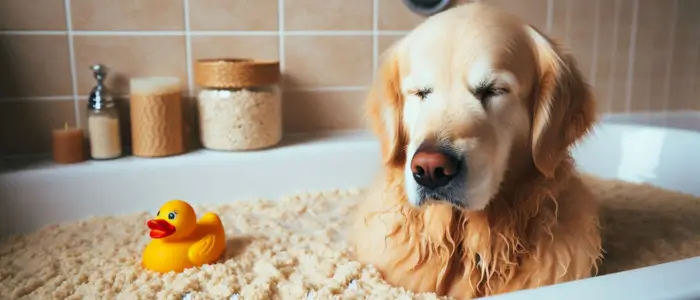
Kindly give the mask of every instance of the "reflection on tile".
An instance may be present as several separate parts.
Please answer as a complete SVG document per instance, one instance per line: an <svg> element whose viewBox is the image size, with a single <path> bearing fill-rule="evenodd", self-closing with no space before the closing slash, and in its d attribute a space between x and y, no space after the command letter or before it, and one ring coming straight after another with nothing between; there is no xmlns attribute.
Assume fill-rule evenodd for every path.
<svg viewBox="0 0 700 300"><path fill-rule="evenodd" d="M10 124L13 126L0 126L0 155L43 153L51 151L52 135L52 130L56 128L62 128L66 122L69 126L75 126L74 106L72 100L59 101L57 100L48 101L32 100L20 100L18 101L4 101L0 102L0 119L3 120L3 124Z"/></svg>
<svg viewBox="0 0 700 300"><path fill-rule="evenodd" d="M137 1L91 0L70 0L73 29L76 30L180 30L184 29L184 2L181 0L159 0Z"/></svg>
<svg viewBox="0 0 700 300"><path fill-rule="evenodd" d="M669 33L673 27L672 19L675 7L666 1L662 2L649 0L639 0L639 10L635 50L634 70L632 80L632 101L630 107L631 111L642 111L659 110L668 105L665 93L667 82L666 78L668 69L667 64L671 62L670 52L672 51L672 37Z"/></svg>
<svg viewBox="0 0 700 300"><path fill-rule="evenodd" d="M624 82L614 82L613 73L619 61L616 57L619 40L617 36L617 32L619 27L618 21L620 12L616 10L616 6L615 1L596 0L597 9L599 24L597 47L597 58L595 62L595 76L590 79L597 102L597 107L599 112L608 112L612 110L612 94L615 89L624 88Z"/></svg>
<svg viewBox="0 0 700 300"><path fill-rule="evenodd" d="M373 0L326 0L322 1L314 0L284 0L285 26L285 30L372 30L372 22Z"/></svg>
<svg viewBox="0 0 700 300"><path fill-rule="evenodd" d="M53 35L49 36L33 35L0 35L0 97L64 96L72 95L72 86L69 59L68 43L66 35Z"/></svg>
<svg viewBox="0 0 700 300"><path fill-rule="evenodd" d="M698 78L700 75L700 19L697 14L700 9L700 2L696 1L686 1L680 0L678 4L677 19L673 47L670 84L668 94L669 101L668 110L700 109L700 81Z"/></svg>
<svg viewBox="0 0 700 300"><path fill-rule="evenodd" d="M615 0L613 4L612 1L604 1L600 3L604 6L612 4L614 12L614 19L617 20L616 25L612 30L615 35L614 41L609 49L604 49L599 44L599 53L608 53L612 56L611 61L608 80L612 83L609 98L610 108L609 112L624 112L626 109L627 93L628 71L631 67L628 62L631 43L631 39L633 22L633 0ZM597 80L603 80L599 76Z"/></svg>
<svg viewBox="0 0 700 300"><path fill-rule="evenodd" d="M368 36L290 36L285 39L286 80L285 85L300 87L357 86L369 85L372 75L372 37Z"/></svg>
<svg viewBox="0 0 700 300"><path fill-rule="evenodd" d="M348 91L320 92L317 91L313 92L289 92L284 94L283 108L284 128L286 133L295 132L326 131L327 130L343 130L360 129L365 128L366 121L364 117L364 102L367 91Z"/></svg>
<svg viewBox="0 0 700 300"><path fill-rule="evenodd" d="M66 18L64 1L50 0L2 0L0 3L0 30L66 30Z"/></svg>
<svg viewBox="0 0 700 300"><path fill-rule="evenodd" d="M595 43L596 27L591 25L591 19L595 19L596 11L598 0L585 1L565 0L565 1L554 1L554 16L561 16L553 19L553 35L567 48L577 61L579 69L584 77L590 83L594 85L591 72L596 70L592 68L592 62L597 51L594 47Z"/></svg>
<svg viewBox="0 0 700 300"><path fill-rule="evenodd" d="M184 91L187 85L186 57L185 52L185 36L75 36L74 41L76 60L76 68L78 84L78 94L87 96L94 85L95 81L89 68L92 64L100 63L106 66L108 70L106 85L116 94L128 94L129 77L140 76L171 76L180 77Z"/></svg>
<svg viewBox="0 0 700 300"><path fill-rule="evenodd" d="M573 13L572 8L573 10L572 2L576 2L576 0L562 0L558 1L554 1L553 3L551 21L552 22L551 27L548 35L562 43L567 43L568 39L569 32L569 28L571 25L570 18Z"/></svg>
<svg viewBox="0 0 700 300"><path fill-rule="evenodd" d="M236 30L273 31L278 29L278 0L189 0L190 24L192 30Z"/></svg>

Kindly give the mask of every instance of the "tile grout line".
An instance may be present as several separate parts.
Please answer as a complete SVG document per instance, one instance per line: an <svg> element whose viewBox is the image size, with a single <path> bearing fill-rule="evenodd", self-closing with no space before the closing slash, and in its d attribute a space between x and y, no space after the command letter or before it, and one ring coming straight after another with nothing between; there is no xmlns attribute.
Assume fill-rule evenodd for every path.
<svg viewBox="0 0 700 300"><path fill-rule="evenodd" d="M61 96L47 96L25 97L6 97L0 98L0 102L4 102L25 101L56 101L73 100L76 98L72 95L65 95Z"/></svg>
<svg viewBox="0 0 700 300"><path fill-rule="evenodd" d="M671 83L673 60L675 48L676 34L678 18L678 0L673 0L671 19L671 27L669 37L670 41L669 42L670 47L668 61L665 67L666 76L664 85L664 96L662 102L662 111L667 111L669 105L670 99L670 87Z"/></svg>
<svg viewBox="0 0 700 300"><path fill-rule="evenodd" d="M189 33L192 36L278 36L280 31L194 31L190 30Z"/></svg>
<svg viewBox="0 0 700 300"><path fill-rule="evenodd" d="M188 81L188 93L189 97L194 97L194 82L192 66L192 58L190 26L189 0L183 0L184 21L185 33L185 37L186 65L187 63L186 69Z"/></svg>
<svg viewBox="0 0 700 300"><path fill-rule="evenodd" d="M329 86L307 87L301 87L289 89L292 91L317 92L340 91L362 91L367 90L370 86ZM59 95L57 96L40 96L18 97L4 97L0 98L0 102L27 101L54 101L73 100L75 97L72 95ZM121 95L113 95L119 98L127 98L129 97L128 93ZM84 95L78 94L77 99L86 98L90 95Z"/></svg>
<svg viewBox="0 0 700 300"><path fill-rule="evenodd" d="M373 0L373 6L372 29L372 47L373 45L372 52L372 78L375 79L377 73L379 56L378 33L379 5L378 0Z"/></svg>
<svg viewBox="0 0 700 300"><path fill-rule="evenodd" d="M81 127L81 122L79 105L77 76L77 71L75 55L74 41L72 29L72 21L71 4L71 0L65 0L64 5L66 21L66 28L68 43L69 59L70 69L72 84L72 94L74 110L74 115L76 127Z"/></svg>
<svg viewBox="0 0 700 300"><path fill-rule="evenodd" d="M73 34L80 36L183 36L186 34L186 30L178 31L141 31L137 30L131 31L110 31L88 30L82 30L80 31L74 31Z"/></svg>
<svg viewBox="0 0 700 300"><path fill-rule="evenodd" d="M631 110L632 94L634 68L636 49L636 45L638 25L639 4L639 0L633 0L632 19L630 38L630 44L628 48L628 60L626 84L625 97L625 112L629 112Z"/></svg>
<svg viewBox="0 0 700 300"><path fill-rule="evenodd" d="M377 30L377 34L380 36L402 36L406 35L411 32L410 31L404 30Z"/></svg>
<svg viewBox="0 0 700 300"><path fill-rule="evenodd" d="M331 30L327 31L303 30L295 30L293 31L284 31L280 36L310 36L308 35L317 36L366 36L371 35L375 32L372 30L349 30L335 31Z"/></svg>
<svg viewBox="0 0 700 300"><path fill-rule="evenodd" d="M275 31L246 31L224 30L220 31L214 30L204 30L200 31L186 30L179 31L175 30L153 31L144 30L124 31L77 30L71 30L71 34L75 36L184 36L188 34L192 36L273 36L277 35L292 36L370 36L376 34L380 36L389 36L404 35L410 32L405 30L305 30L300 30L286 31L283 29ZM0 30L0 35L68 35L68 30Z"/></svg>
<svg viewBox="0 0 700 300"><path fill-rule="evenodd" d="M285 23L284 12L285 4L284 0L278 0L278 33L279 37L278 46L278 53L280 69L280 73L285 73L286 64L285 59L286 52L285 51L285 30L284 21Z"/></svg>
<svg viewBox="0 0 700 300"><path fill-rule="evenodd" d="M326 87L309 87L305 88L303 87L295 88L291 88L290 91L295 92L331 92L354 91L364 91L368 89L368 86L328 86Z"/></svg>
<svg viewBox="0 0 700 300"><path fill-rule="evenodd" d="M617 54L619 41L618 37L619 33L619 17L621 10L622 5L620 0L615 0L613 10L614 15L613 18L613 34L612 57L611 61L615 62L617 59ZM610 87L608 91L608 103L606 111L609 112L613 111L614 94L615 88L618 86L615 84L616 76L611 76L611 80ZM610 63L609 70L610 74L615 74L616 70L617 70L616 63Z"/></svg>
<svg viewBox="0 0 700 300"><path fill-rule="evenodd" d="M65 30L0 30L0 35L67 35L69 31Z"/></svg>
<svg viewBox="0 0 700 300"><path fill-rule="evenodd" d="M594 0L596 1L595 5L594 26L592 57L591 61L592 61L589 77L589 81L594 88L598 80L596 80L598 64L598 58L600 27L600 1L610 1L608 0Z"/></svg>

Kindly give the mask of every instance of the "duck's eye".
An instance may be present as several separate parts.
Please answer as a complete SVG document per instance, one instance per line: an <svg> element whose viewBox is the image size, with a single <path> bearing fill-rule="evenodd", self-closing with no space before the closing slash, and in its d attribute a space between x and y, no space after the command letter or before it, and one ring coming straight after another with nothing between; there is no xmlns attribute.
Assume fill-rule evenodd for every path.
<svg viewBox="0 0 700 300"><path fill-rule="evenodd" d="M160 211L158 211L156 215L157 216L161 215L160 214Z"/></svg>
<svg viewBox="0 0 700 300"><path fill-rule="evenodd" d="M415 95L419 97L422 101L423 100L434 91L433 90L431 87L427 87L429 88L424 88L419 90L415 92Z"/></svg>
<svg viewBox="0 0 700 300"><path fill-rule="evenodd" d="M170 212L168 215L168 219L172 220L175 219L175 214L174 212Z"/></svg>

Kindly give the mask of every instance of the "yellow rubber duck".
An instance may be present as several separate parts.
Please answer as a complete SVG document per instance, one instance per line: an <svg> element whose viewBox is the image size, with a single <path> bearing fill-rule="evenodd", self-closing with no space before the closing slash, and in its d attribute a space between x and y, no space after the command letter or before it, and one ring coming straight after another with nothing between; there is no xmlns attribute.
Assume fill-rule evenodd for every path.
<svg viewBox="0 0 700 300"><path fill-rule="evenodd" d="M201 219L197 221L195 211L187 202L180 200L173 200L164 204L157 213L155 219L150 220L146 223L150 231L150 235L152 239L143 252L142 263L144 268L163 273L171 271L180 272L187 268L199 266L212 263L218 259L225 250L226 244L225 232L221 221L217 214L210 212L203 215Z"/></svg>

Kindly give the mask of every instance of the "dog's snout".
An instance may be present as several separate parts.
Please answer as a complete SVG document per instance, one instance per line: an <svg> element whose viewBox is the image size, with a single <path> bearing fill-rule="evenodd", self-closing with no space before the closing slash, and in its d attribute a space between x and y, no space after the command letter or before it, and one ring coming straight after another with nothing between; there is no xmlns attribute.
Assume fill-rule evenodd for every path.
<svg viewBox="0 0 700 300"><path fill-rule="evenodd" d="M455 158L447 153L439 150L433 147L421 147L414 155L411 162L411 168L415 181L420 185L427 188L437 188L447 185L455 176L458 172L460 167L459 161Z"/></svg>

